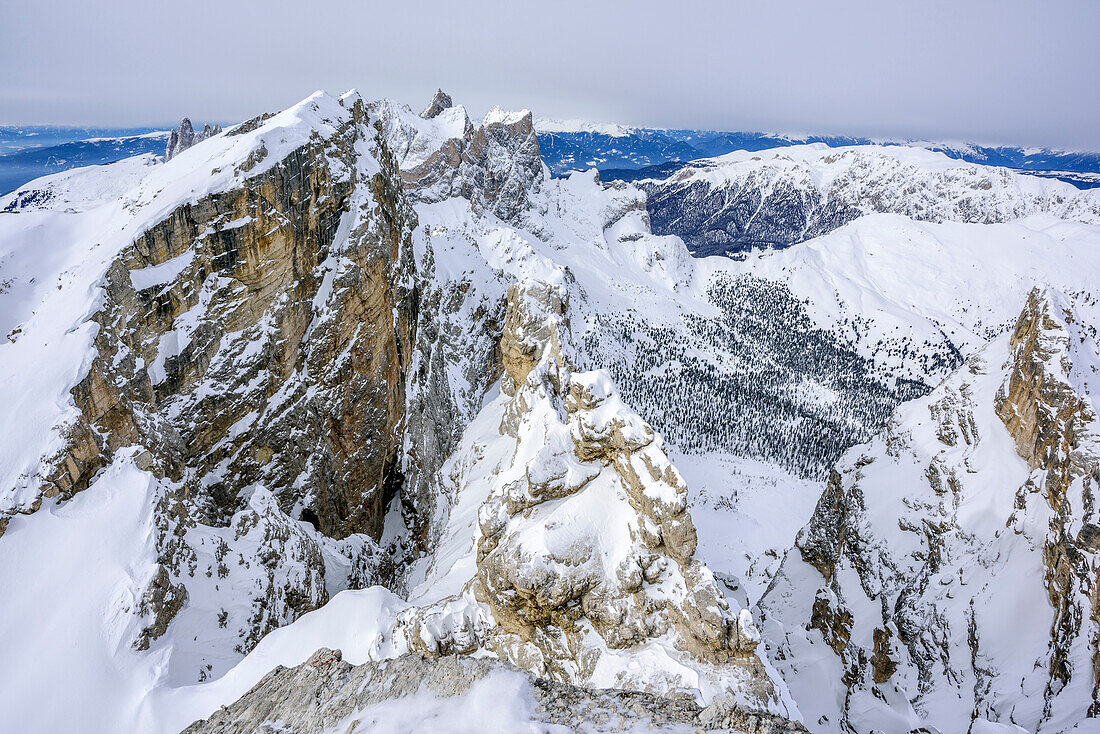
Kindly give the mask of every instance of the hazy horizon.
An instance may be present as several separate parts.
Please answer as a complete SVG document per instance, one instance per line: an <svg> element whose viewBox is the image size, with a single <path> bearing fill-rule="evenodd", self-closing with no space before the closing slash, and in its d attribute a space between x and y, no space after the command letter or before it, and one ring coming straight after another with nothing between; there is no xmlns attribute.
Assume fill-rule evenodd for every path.
<svg viewBox="0 0 1100 734"><path fill-rule="evenodd" d="M336 95L355 87L367 98L389 97L419 109L440 86L476 115L494 105L531 109L537 116L639 126L966 142L1083 150L1100 150L1100 98L1093 78L1100 67L1100 45L1093 40L1100 23L1100 3L1075 0L1036 5L1021 1L954 4L909 2L887 6L861 0L836 7L802 1L761 7L744 3L698 4L671 12L660 3L560 3L551 13L496 1L451 13L452 6L438 1L369 6L324 0L310 5L283 0L222 6L203 1L189 4L183 14L174 6L151 6L127 0L93 8L66 0L8 7L0 36L0 60L11 72L0 83L0 124L90 127L165 127L180 120L233 122L290 106L319 88Z"/></svg>

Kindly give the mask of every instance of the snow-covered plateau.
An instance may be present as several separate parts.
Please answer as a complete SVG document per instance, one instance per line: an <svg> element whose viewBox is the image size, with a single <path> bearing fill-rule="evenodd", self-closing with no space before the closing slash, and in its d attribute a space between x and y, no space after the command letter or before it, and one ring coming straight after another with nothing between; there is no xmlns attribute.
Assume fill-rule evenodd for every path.
<svg viewBox="0 0 1100 734"><path fill-rule="evenodd" d="M1079 732L1100 731L1100 522L1095 497L1100 478L1096 391L1100 384L1100 194L911 147L797 145L699 162L664 181L602 183L596 170L551 177L531 113L493 109L477 120L440 91L423 111L354 93L324 94L219 131L176 130L168 152L41 177L0 199L0 336L0 730L31 733L543 731ZM561 132L610 131L563 122Z"/></svg>

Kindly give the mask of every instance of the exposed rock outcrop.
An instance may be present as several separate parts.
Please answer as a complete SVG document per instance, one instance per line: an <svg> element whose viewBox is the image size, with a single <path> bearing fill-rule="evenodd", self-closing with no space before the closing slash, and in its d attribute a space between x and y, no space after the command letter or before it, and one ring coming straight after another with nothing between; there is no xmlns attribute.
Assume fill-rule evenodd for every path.
<svg viewBox="0 0 1100 734"><path fill-rule="evenodd" d="M427 119L433 119L445 110L453 107L453 103L452 98L441 89L438 88L433 98L426 108L420 113L420 117Z"/></svg>
<svg viewBox="0 0 1100 734"><path fill-rule="evenodd" d="M1032 290L1012 332L992 342L925 398L901 405L880 437L847 453L836 468L814 514L762 600L768 632L780 643L774 657L811 728L829 732L839 726L862 732L930 727L943 731L965 730L982 719L1055 733L1097 711L1095 651L1100 630L1095 569L1098 561L1096 489L1100 482L1100 443L1091 396L1100 362L1095 328L1086 315L1097 311L1087 294L1074 301L1058 294ZM831 690L821 692L822 680L833 680Z"/></svg>
<svg viewBox="0 0 1100 734"><path fill-rule="evenodd" d="M354 532L380 533L383 510L399 481L398 460L405 371L413 341L414 297L412 289L411 232L416 223L382 145L363 132L363 109L334 135L299 149L241 187L184 205L136 239L107 275L105 307L98 313L97 359L73 395L86 420L77 427L74 445L54 482L62 496L79 489L117 446L139 443L152 449L154 471L187 482L189 497L205 521L224 522L235 510L239 490L261 480L289 511L293 508L335 538ZM365 135L384 167L370 177L361 175L354 146Z"/></svg>
<svg viewBox="0 0 1100 734"><path fill-rule="evenodd" d="M427 119L414 115L409 109L384 100L373 104L372 109L382 120L384 134L398 161L406 187L412 199L418 202L439 202L456 196L469 200L477 212L490 213L507 222L517 223L528 221L526 215L532 201L531 195L549 175L541 159L530 111L508 112L493 107L478 126L474 126L461 106L441 108Z"/></svg>
<svg viewBox="0 0 1100 734"><path fill-rule="evenodd" d="M345 734L366 734L377 724L381 711L370 706L428 692L441 700L467 694L473 686L517 682L535 701L530 721L579 731L604 732L714 730L734 729L755 734L778 734L782 732L806 732L800 724L767 713L749 710L723 699L703 708L691 700L662 698L641 692L614 690L593 690L524 675L512 666L487 659L448 657L431 659L409 654L392 660L353 666L344 661L339 650L320 649L304 663L293 668L277 667L237 702L188 727L183 734L253 734L272 722L279 721L279 731L288 734L320 734L329 730Z"/></svg>
<svg viewBox="0 0 1100 734"><path fill-rule="evenodd" d="M178 128L171 131L164 156L166 161L171 159L183 151L202 141L221 133L223 129L218 125L204 124L203 129L199 132L194 131L192 123L189 118L183 118Z"/></svg>
<svg viewBox="0 0 1100 734"><path fill-rule="evenodd" d="M461 595L403 613L399 627L410 649L426 654L470 653L481 647L534 674L580 685L600 681L626 688L705 688L712 694L728 686L757 707L777 706L771 683L754 651L759 638L748 610L732 611L709 570L693 559L696 536L686 505L686 486L665 454L661 438L621 402L605 372L576 372L568 321L567 289L541 281L510 286L502 344L504 409L498 432L515 446L511 459L496 477L478 516L480 532L476 550L476 573ZM681 656L673 669L640 670L628 660L653 654ZM688 671L709 681L687 684Z"/></svg>

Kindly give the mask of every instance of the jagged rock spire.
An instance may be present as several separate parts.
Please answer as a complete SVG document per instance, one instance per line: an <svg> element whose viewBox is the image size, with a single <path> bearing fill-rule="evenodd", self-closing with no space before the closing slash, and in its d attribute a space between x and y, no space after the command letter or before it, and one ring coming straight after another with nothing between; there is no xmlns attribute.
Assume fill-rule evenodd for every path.
<svg viewBox="0 0 1100 734"><path fill-rule="evenodd" d="M171 132L165 154L165 161L169 160L184 150L204 140L222 132L222 128L217 125L204 124L203 129L196 134L190 119L185 117L181 121L179 127Z"/></svg>
<svg viewBox="0 0 1100 734"><path fill-rule="evenodd" d="M427 655L470 654L482 648L539 676L584 686L613 669L617 685L644 690L655 680L630 668L627 661L639 650L658 644L694 682L706 678L704 688L737 690L758 709L772 705L775 691L755 652L760 637L748 609L731 609L710 571L695 559L696 533L687 505L687 486L667 456L662 439L622 401L605 371L577 372L568 317L568 291L561 285L529 279L509 287L501 351L504 374L501 383L499 435L516 443L511 460L499 466L479 513L474 575L462 592L429 606L403 610L393 639L402 640L409 650Z"/></svg>
<svg viewBox="0 0 1100 734"><path fill-rule="evenodd" d="M446 93L441 89L437 89L436 93L427 107L420 113L420 117L427 119L432 119L439 115L442 111L450 108L454 105L451 96Z"/></svg>

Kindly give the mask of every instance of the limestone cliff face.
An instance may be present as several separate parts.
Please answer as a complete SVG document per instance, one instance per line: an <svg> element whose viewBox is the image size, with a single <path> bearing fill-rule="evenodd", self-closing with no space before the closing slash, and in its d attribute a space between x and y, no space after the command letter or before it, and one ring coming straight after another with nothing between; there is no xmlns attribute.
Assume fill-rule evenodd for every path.
<svg viewBox="0 0 1100 734"><path fill-rule="evenodd" d="M476 277L436 266L433 240L424 236L417 241L418 317L415 327L416 343L406 382L406 422L403 473L402 500L417 548L430 551L438 538L451 499L440 485L440 470L456 446L464 430L480 409L486 392L501 376L500 336L504 320L506 287L500 278L489 283L477 282Z"/></svg>
<svg viewBox="0 0 1100 734"><path fill-rule="evenodd" d="M1030 731L1057 731L1097 711L1098 600L1096 582L1098 521L1095 495L1100 479L1100 446L1089 384L1095 382L1100 358L1094 326L1079 316L1093 306L1087 295L1080 296L1081 312L1063 295L1032 290L1012 332L990 343L927 397L900 406L879 438L849 451L835 469L814 514L760 604L780 644L775 658L808 722L816 720L823 732L840 723L858 732L936 726L940 731L965 730L977 719L1020 725ZM832 680L832 689L823 695L821 680Z"/></svg>
<svg viewBox="0 0 1100 734"><path fill-rule="evenodd" d="M83 489L125 447L138 446L137 463L159 478L155 520L159 569L135 610L144 625L134 644L141 650L154 646L174 622L202 631L179 668L197 664L200 677L215 672L207 658L226 662L225 648L244 654L266 633L327 602L330 594L350 586L392 582L392 565L377 544L387 507L401 486L407 375L416 341L417 299L412 239L416 221L395 162L362 101L326 99L324 134L314 130L306 144L281 154L276 162L262 142L243 159L227 161L240 184L181 203L125 246L106 272L96 313L95 356L71 395L80 413L33 506L19 509L33 511L44 496L66 498ZM216 616L230 641L211 639L202 615ZM229 131L231 136L264 130L264 118ZM194 680L194 668L179 675Z"/></svg>
<svg viewBox="0 0 1100 734"><path fill-rule="evenodd" d="M461 595L405 612L399 627L410 649L427 654L469 653L482 647L535 674L579 684L651 688L697 687L678 675L706 677L704 688L733 688L759 708L776 704L771 683L755 653L758 638L748 610L732 611L708 569L693 559L697 539L686 503L687 487L666 456L660 437L622 403L605 372L577 372L569 335L567 290L541 281L510 286L501 352L504 369L500 439L515 444L479 510L476 573ZM630 660L658 649L668 649L681 673L631 670Z"/></svg>
<svg viewBox="0 0 1100 734"><path fill-rule="evenodd" d="M418 548L430 550L444 524L449 503L438 472L458 442L463 431L481 408L483 396L502 373L500 348L508 277L483 265L485 254L478 250L475 231L499 214L518 222L526 217L531 197L543 180L543 168L529 116L494 114L475 127L462 107L455 107L449 97L440 91L419 117L408 108L386 100L370 103L371 114L377 114L382 132L399 165L408 198L429 210L428 222L422 222L414 242L419 301L415 348L406 386L407 422L402 500ZM433 205L455 198L467 200L457 206L470 211L465 223L475 232L455 232L449 227L438 227L430 215ZM468 269L454 267L467 257L482 266Z"/></svg>
<svg viewBox="0 0 1100 734"><path fill-rule="evenodd" d="M1096 366L1076 363L1075 351L1085 339L1077 332L1081 328L1067 302L1033 289L1012 333L1013 370L997 396L996 411L1015 441L1017 451L1033 471L1022 492L1041 493L1051 511L1050 529L1043 542L1044 575L1047 594L1055 613L1051 626L1051 653L1047 699L1071 683L1074 676L1085 677L1092 683L1090 715L1100 714L1100 598L1095 569L1100 543L1100 519L1097 515L1096 494L1100 484L1100 435L1095 410L1086 393L1082 396L1077 373ZM1093 652L1092 671L1074 669L1073 646L1084 641Z"/></svg>
<svg viewBox="0 0 1100 734"><path fill-rule="evenodd" d="M392 163L369 178L357 179L354 147L365 132L352 120L335 137L297 150L240 188L184 205L139 237L108 273L105 306L95 317L102 327L96 342L99 356L73 394L86 420L57 485L64 494L77 490L117 446L139 443L151 448L157 470L181 482L205 522L222 522L235 511L239 489L260 481L276 494L284 508L312 521L327 535L341 537L353 532L379 533L384 506L399 483L398 453L403 415L404 374L412 346L415 314L410 239L416 217L403 199ZM92 452L89 436L100 437L99 451Z"/></svg>

